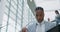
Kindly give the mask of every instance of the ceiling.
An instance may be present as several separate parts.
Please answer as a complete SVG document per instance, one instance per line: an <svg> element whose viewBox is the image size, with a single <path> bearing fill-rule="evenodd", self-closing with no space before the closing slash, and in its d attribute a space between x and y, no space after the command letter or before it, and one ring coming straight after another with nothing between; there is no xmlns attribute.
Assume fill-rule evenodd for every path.
<svg viewBox="0 0 60 32"><path fill-rule="evenodd" d="M36 6L40 6L44 8L44 10L48 11L49 9L49 11L52 10L56 10L60 9L60 0L35 0L35 2Z"/></svg>

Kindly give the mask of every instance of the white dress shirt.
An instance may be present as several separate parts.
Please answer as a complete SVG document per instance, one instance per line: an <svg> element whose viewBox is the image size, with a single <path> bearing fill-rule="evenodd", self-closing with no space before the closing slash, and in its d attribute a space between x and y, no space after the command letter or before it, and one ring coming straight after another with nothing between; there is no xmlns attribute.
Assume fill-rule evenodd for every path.
<svg viewBox="0 0 60 32"><path fill-rule="evenodd" d="M41 23L38 23L37 21L38 26L37 24L36 32L45 32L45 25L43 20Z"/></svg>

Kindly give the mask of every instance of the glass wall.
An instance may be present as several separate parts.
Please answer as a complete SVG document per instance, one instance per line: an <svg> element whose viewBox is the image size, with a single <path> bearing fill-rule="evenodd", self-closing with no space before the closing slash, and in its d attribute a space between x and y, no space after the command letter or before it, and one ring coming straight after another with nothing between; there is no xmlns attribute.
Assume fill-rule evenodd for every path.
<svg viewBox="0 0 60 32"><path fill-rule="evenodd" d="M6 0L6 6L5 4L6 9L4 11L3 21L2 25L1 32L19 32L20 31L22 27L26 26L27 24L33 20L34 20L34 16L30 9L29 8L27 4L27 0Z"/></svg>

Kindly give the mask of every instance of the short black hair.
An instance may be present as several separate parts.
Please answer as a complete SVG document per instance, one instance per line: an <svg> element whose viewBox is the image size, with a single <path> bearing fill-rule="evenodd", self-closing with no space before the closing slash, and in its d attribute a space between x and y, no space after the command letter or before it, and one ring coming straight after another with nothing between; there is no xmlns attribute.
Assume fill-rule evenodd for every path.
<svg viewBox="0 0 60 32"><path fill-rule="evenodd" d="M41 7L37 7L36 6L35 11L40 10L44 11L45 10Z"/></svg>
<svg viewBox="0 0 60 32"><path fill-rule="evenodd" d="M58 10L55 10L55 12L57 12L59 14Z"/></svg>
<svg viewBox="0 0 60 32"><path fill-rule="evenodd" d="M58 10L55 10L55 12L58 12Z"/></svg>

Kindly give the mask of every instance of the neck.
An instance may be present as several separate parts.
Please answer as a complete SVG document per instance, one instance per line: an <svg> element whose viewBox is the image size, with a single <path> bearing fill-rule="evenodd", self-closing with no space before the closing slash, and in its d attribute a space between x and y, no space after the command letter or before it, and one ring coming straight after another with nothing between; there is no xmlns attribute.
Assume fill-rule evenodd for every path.
<svg viewBox="0 0 60 32"><path fill-rule="evenodd" d="M37 23L42 25L43 23L44 25L44 21L40 22Z"/></svg>
<svg viewBox="0 0 60 32"><path fill-rule="evenodd" d="M37 23L41 23L43 22L39 22Z"/></svg>

